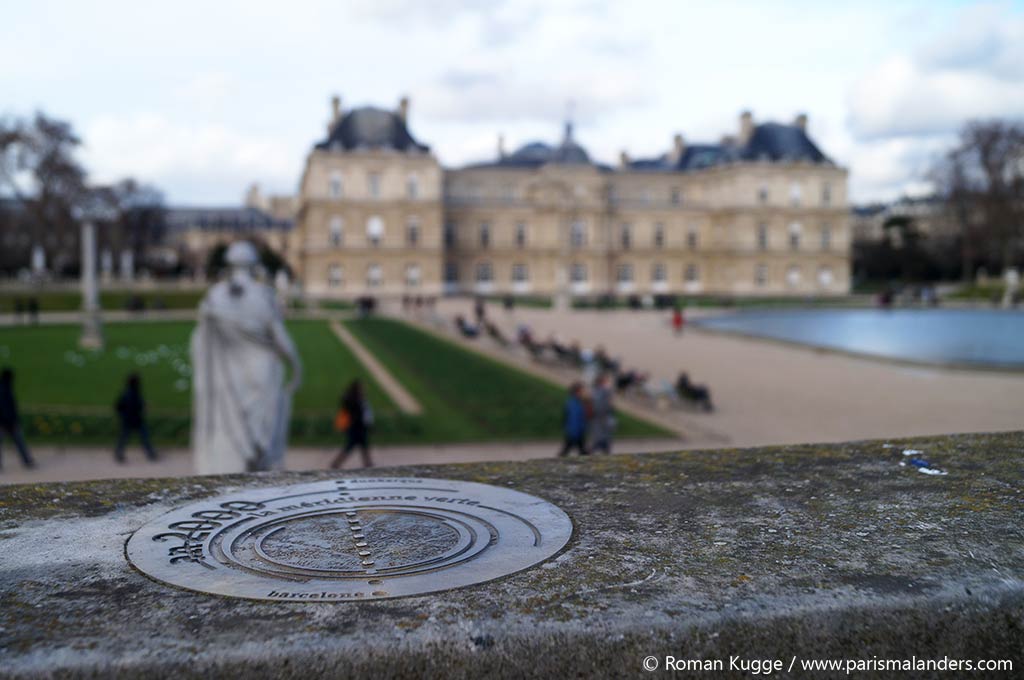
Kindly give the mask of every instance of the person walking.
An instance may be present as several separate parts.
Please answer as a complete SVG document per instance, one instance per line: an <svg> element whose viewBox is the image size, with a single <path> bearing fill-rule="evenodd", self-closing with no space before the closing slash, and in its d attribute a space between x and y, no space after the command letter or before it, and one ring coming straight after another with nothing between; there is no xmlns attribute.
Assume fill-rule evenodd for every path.
<svg viewBox="0 0 1024 680"><path fill-rule="evenodd" d="M674 309L672 320L672 326L675 333L678 336L682 334L685 322L685 318L682 310L679 306Z"/></svg>
<svg viewBox="0 0 1024 680"><path fill-rule="evenodd" d="M583 384L575 381L569 388L569 394L563 407L563 426L564 442L558 456L563 457L568 455L572 448L576 448L582 456L590 454L585 445L585 440L587 425L587 419L586 408L583 401Z"/></svg>
<svg viewBox="0 0 1024 680"><path fill-rule="evenodd" d="M21 430L17 405L13 390L14 372L9 368L4 368L0 375L0 467L2 467L2 442L5 434L12 440L26 468L31 469L35 467L35 463L27 447Z"/></svg>
<svg viewBox="0 0 1024 680"><path fill-rule="evenodd" d="M131 433L138 432L144 452L149 461L154 462L159 459L151 444L149 433L145 417L145 404L142 394L140 377L138 373L132 373L128 377L124 388L115 406L120 422L120 430L114 453L115 460L120 464L125 463L125 446Z"/></svg>
<svg viewBox="0 0 1024 680"><path fill-rule="evenodd" d="M596 379L591 398L592 417L590 425L591 448L592 452L602 451L606 454L610 454L616 423L612 401L612 395L607 374L602 372Z"/></svg>
<svg viewBox="0 0 1024 680"><path fill-rule="evenodd" d="M342 398L336 422L336 428L344 430L347 436L346 443L331 464L331 469L340 469L354 448L359 446L365 468L373 467L369 449L368 434L373 421L372 410L364 396L361 381L357 379L352 381Z"/></svg>

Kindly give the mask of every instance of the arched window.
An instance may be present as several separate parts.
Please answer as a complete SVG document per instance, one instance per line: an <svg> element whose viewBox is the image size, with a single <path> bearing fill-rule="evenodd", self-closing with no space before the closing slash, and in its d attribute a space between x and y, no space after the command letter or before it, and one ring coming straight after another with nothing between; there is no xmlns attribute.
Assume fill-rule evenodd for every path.
<svg viewBox="0 0 1024 680"><path fill-rule="evenodd" d="M405 269L405 283L407 287L418 287L421 280L421 267L417 264L408 264Z"/></svg>
<svg viewBox="0 0 1024 680"><path fill-rule="evenodd" d="M790 249L795 251L800 249L800 245L802 232L802 225L798 222L792 222L789 226L789 241Z"/></svg>
<svg viewBox="0 0 1024 680"><path fill-rule="evenodd" d="M786 282L789 287L794 288L800 285L802 277L800 267L797 265L792 265L787 269L786 278Z"/></svg>
<svg viewBox="0 0 1024 680"><path fill-rule="evenodd" d="M665 283L667 280L667 271L665 265L662 263L655 263L652 268L651 278L653 283Z"/></svg>
<svg viewBox="0 0 1024 680"><path fill-rule="evenodd" d="M476 281L479 283L489 283L493 281L493 271L492 264L488 261L482 261L477 264L476 271Z"/></svg>
<svg viewBox="0 0 1024 680"><path fill-rule="evenodd" d="M344 222L342 216L334 216L330 219L329 226L329 241L331 246L340 247L343 243L343 232Z"/></svg>
<svg viewBox="0 0 1024 680"><path fill-rule="evenodd" d="M420 231L418 217L412 216L408 218L406 226L406 244L410 247L416 247L419 242L419 233Z"/></svg>
<svg viewBox="0 0 1024 680"><path fill-rule="evenodd" d="M824 288L828 288L833 284L834 280L833 270L828 266L821 266L818 271L818 282L820 287Z"/></svg>
<svg viewBox="0 0 1024 680"><path fill-rule="evenodd" d="M664 226L661 222L654 224L653 244L656 249L660 249L664 247L665 241L665 231Z"/></svg>
<svg viewBox="0 0 1024 680"><path fill-rule="evenodd" d="M515 283L526 283L529 279L528 268L525 263L515 263L512 267L512 281Z"/></svg>
<svg viewBox="0 0 1024 680"><path fill-rule="evenodd" d="M570 279L572 283L583 283L588 280L586 264L582 263L576 262L571 264L570 269Z"/></svg>
<svg viewBox="0 0 1024 680"><path fill-rule="evenodd" d="M684 273L684 280L688 283L695 283L699 281L699 270L697 264L690 263L685 266Z"/></svg>
<svg viewBox="0 0 1024 680"><path fill-rule="evenodd" d="M329 264L327 272L327 283L330 288L337 288L343 286L343 267L339 264Z"/></svg>
<svg viewBox="0 0 1024 680"><path fill-rule="evenodd" d="M407 190L407 197L410 199L414 199L418 198L419 192L419 184L418 175L415 173L410 173L407 178L406 188Z"/></svg>
<svg viewBox="0 0 1024 680"><path fill-rule="evenodd" d="M570 228L570 245L575 248L580 248L586 245L586 224L580 220L576 220L571 223Z"/></svg>
<svg viewBox="0 0 1024 680"><path fill-rule="evenodd" d="M373 288L380 286L383 281L383 274L381 266L378 264L372 263L367 268L367 276L366 278L367 286Z"/></svg>
<svg viewBox="0 0 1024 680"><path fill-rule="evenodd" d="M368 218L366 225L366 229L367 241L373 246L379 246L384 236L385 226L381 217L374 215Z"/></svg>
<svg viewBox="0 0 1024 680"><path fill-rule="evenodd" d="M340 172L336 171L331 173L329 180L328 189L329 196L332 198L341 198L343 191L342 177Z"/></svg>

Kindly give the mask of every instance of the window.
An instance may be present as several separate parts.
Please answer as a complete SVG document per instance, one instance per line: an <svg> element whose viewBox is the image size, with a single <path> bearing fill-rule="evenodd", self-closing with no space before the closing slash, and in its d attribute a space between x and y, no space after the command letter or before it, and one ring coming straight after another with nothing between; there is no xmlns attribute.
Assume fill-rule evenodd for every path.
<svg viewBox="0 0 1024 680"><path fill-rule="evenodd" d="M482 248L488 248L491 243L491 230L489 222L484 222L480 224L479 233L479 243Z"/></svg>
<svg viewBox="0 0 1024 680"><path fill-rule="evenodd" d="M790 202L792 206L797 207L801 204L802 193L802 189L799 182L793 182L790 187Z"/></svg>
<svg viewBox="0 0 1024 680"><path fill-rule="evenodd" d="M493 281L493 271L491 263L487 261L477 263L476 272L476 281L479 283L489 283Z"/></svg>
<svg viewBox="0 0 1024 680"><path fill-rule="evenodd" d="M343 269L341 265L337 264L329 264L327 272L327 279L328 287L333 288L341 287L343 283Z"/></svg>
<svg viewBox="0 0 1024 680"><path fill-rule="evenodd" d="M831 183L825 182L822 187L822 204L826 206L831 205Z"/></svg>
<svg viewBox="0 0 1024 680"><path fill-rule="evenodd" d="M794 222L789 225L789 245L791 250L799 250L802 230L802 225L798 222Z"/></svg>
<svg viewBox="0 0 1024 680"><path fill-rule="evenodd" d="M762 185L758 191L758 202L761 204L767 204L769 201L769 191L766 185Z"/></svg>
<svg viewBox="0 0 1024 680"><path fill-rule="evenodd" d="M502 192L501 194L504 201L509 202L513 202L515 199L515 189L514 185L510 184L506 184L502 186Z"/></svg>
<svg viewBox="0 0 1024 680"><path fill-rule="evenodd" d="M792 265L787 269L786 278L786 282L789 287L795 287L799 285L801 280L801 271L799 265Z"/></svg>
<svg viewBox="0 0 1024 680"><path fill-rule="evenodd" d="M451 247L455 245L456 237L456 225L452 222L446 222L444 226L444 246Z"/></svg>
<svg viewBox="0 0 1024 680"><path fill-rule="evenodd" d="M824 223L821 227L820 238L821 236L821 248L823 251L827 251L831 249L831 240L832 238L831 227L829 223Z"/></svg>
<svg viewBox="0 0 1024 680"><path fill-rule="evenodd" d="M617 204L619 196L617 188L612 184L608 189L608 200L610 204Z"/></svg>
<svg viewBox="0 0 1024 680"><path fill-rule="evenodd" d="M768 225L764 222L760 222L757 227L756 241L758 250L764 251L768 249Z"/></svg>
<svg viewBox="0 0 1024 680"><path fill-rule="evenodd" d="M682 191L677 187L671 189L670 196L670 203L673 205L680 205L682 202Z"/></svg>
<svg viewBox="0 0 1024 680"><path fill-rule="evenodd" d="M587 281L587 269L585 264L581 263L572 263L570 270L570 279L572 283L583 283Z"/></svg>
<svg viewBox="0 0 1024 680"><path fill-rule="evenodd" d="M372 288L380 286L383 280L382 269L380 265L376 264L370 264L367 268L367 273L366 280L367 286Z"/></svg>
<svg viewBox="0 0 1024 680"><path fill-rule="evenodd" d="M529 280L527 264L521 263L517 263L512 266L511 276L514 283L524 283Z"/></svg>
<svg viewBox="0 0 1024 680"><path fill-rule="evenodd" d="M664 225L660 222L655 224L654 229L653 244L656 249L660 249L664 247L665 241L665 236Z"/></svg>
<svg viewBox="0 0 1024 680"><path fill-rule="evenodd" d="M407 287L418 287L421 279L421 267L417 264L408 264L405 269L405 283Z"/></svg>
<svg viewBox="0 0 1024 680"><path fill-rule="evenodd" d="M831 286L834 280L833 271L829 266L821 266L818 271L818 283L823 288L827 288Z"/></svg>
<svg viewBox="0 0 1024 680"><path fill-rule="evenodd" d="M330 221L329 226L329 241L331 246L336 247L340 247L343 243L343 218L339 216L333 216Z"/></svg>
<svg viewBox="0 0 1024 680"><path fill-rule="evenodd" d="M631 248L632 240L632 234L631 225L627 223L623 223L620 227L620 243L622 249L627 250Z"/></svg>
<svg viewBox="0 0 1024 680"><path fill-rule="evenodd" d="M418 218L414 217L409 217L406 227L406 242L409 247L416 247L419 242L419 231L420 233Z"/></svg>
<svg viewBox="0 0 1024 680"><path fill-rule="evenodd" d="M634 280L633 273L633 265L629 263L622 263L617 266L616 273L616 279L618 283L630 283Z"/></svg>
<svg viewBox="0 0 1024 680"><path fill-rule="evenodd" d="M328 190L330 198L341 198L343 190L342 179L340 172L333 172L330 177Z"/></svg>
<svg viewBox="0 0 1024 680"><path fill-rule="evenodd" d="M762 287L767 284L768 272L767 265L763 263L759 263L755 266L754 279L755 286Z"/></svg>
<svg viewBox="0 0 1024 680"><path fill-rule="evenodd" d="M651 198L651 192L647 189L642 189L640 192L639 197L641 204L646 205L650 204Z"/></svg>
<svg viewBox="0 0 1024 680"><path fill-rule="evenodd" d="M371 198L380 198L380 188L381 190L380 182L381 178L380 173L372 172L368 174L368 193Z"/></svg>
<svg viewBox="0 0 1024 680"><path fill-rule="evenodd" d="M378 216L375 215L368 218L366 225L366 229L367 239L370 244L375 247L379 246L384 234L384 221Z"/></svg>
<svg viewBox="0 0 1024 680"><path fill-rule="evenodd" d="M418 193L419 183L417 174L412 173L407 176L406 189L407 197L410 199L414 199L418 198Z"/></svg>
<svg viewBox="0 0 1024 680"><path fill-rule="evenodd" d="M697 228L695 225L691 225L687 232L686 241L687 247L692 250L697 249L698 245L698 237Z"/></svg>
<svg viewBox="0 0 1024 680"><path fill-rule="evenodd" d="M699 281L699 271L696 264L690 263L685 266L684 273L684 280L688 283L694 283Z"/></svg>
<svg viewBox="0 0 1024 680"><path fill-rule="evenodd" d="M662 263L655 263L652 268L651 278L653 283L665 283L667 280L667 271L665 265Z"/></svg>
<svg viewBox="0 0 1024 680"><path fill-rule="evenodd" d="M451 284L457 283L459 279L459 270L457 262L445 262L445 282Z"/></svg>
<svg viewBox="0 0 1024 680"><path fill-rule="evenodd" d="M586 245L586 226L584 222L580 221L573 221L570 227L570 245L575 248L579 248Z"/></svg>
<svg viewBox="0 0 1024 680"><path fill-rule="evenodd" d="M525 248L527 241L527 227L525 223L521 222L516 224L515 231L515 243L518 248Z"/></svg>

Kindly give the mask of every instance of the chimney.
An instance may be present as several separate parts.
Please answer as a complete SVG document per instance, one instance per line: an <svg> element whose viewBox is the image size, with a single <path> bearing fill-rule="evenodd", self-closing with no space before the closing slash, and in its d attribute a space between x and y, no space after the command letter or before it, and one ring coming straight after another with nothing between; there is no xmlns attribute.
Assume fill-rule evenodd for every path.
<svg viewBox="0 0 1024 680"><path fill-rule="evenodd" d="M739 130L738 141L740 146L746 145L753 133L754 125L752 114L749 110L741 112L739 120Z"/></svg>
<svg viewBox="0 0 1024 680"><path fill-rule="evenodd" d="M806 133L807 128L808 118L805 113L800 113L795 117L793 125Z"/></svg>
<svg viewBox="0 0 1024 680"><path fill-rule="evenodd" d="M403 122L408 122L408 120L410 101L407 96L403 96L399 102L398 115Z"/></svg>
<svg viewBox="0 0 1024 680"><path fill-rule="evenodd" d="M625 169L629 167L630 162L630 158L628 152L623 149L620 153L620 163L619 161L620 168Z"/></svg>
<svg viewBox="0 0 1024 680"><path fill-rule="evenodd" d="M686 147L683 135L676 133L673 138L673 148L670 157L672 163L674 164L679 162L685 152Z"/></svg>
<svg viewBox="0 0 1024 680"><path fill-rule="evenodd" d="M505 158L506 154L504 139L503 133L498 135L497 146L499 160Z"/></svg>
<svg viewBox="0 0 1024 680"><path fill-rule="evenodd" d="M331 118L327 126L327 133L329 137L332 134L334 129L340 120L342 115L341 102L340 96L334 95L331 99Z"/></svg>

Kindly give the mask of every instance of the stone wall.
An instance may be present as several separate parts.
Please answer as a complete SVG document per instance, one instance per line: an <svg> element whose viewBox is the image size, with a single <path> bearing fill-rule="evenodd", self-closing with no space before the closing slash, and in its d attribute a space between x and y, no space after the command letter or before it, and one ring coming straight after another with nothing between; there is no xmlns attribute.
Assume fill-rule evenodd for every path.
<svg viewBox="0 0 1024 680"><path fill-rule="evenodd" d="M487 583L425 596L353 603L277 603L225 598L170 588L135 571L124 558L125 541L137 528L175 507L225 491L331 478L331 473L288 473L0 487L0 676L157 677L555 677L641 675L644 657L721 660L728 671L730 656L748 660L869 659L1011 659L1018 670L1024 658L1024 545L1021 534L1023 432L840 444L373 470L373 475L434 477L482 482L535 494L561 507L572 519L575 533L564 551L546 563ZM901 452L914 448L947 475L922 475Z"/></svg>

